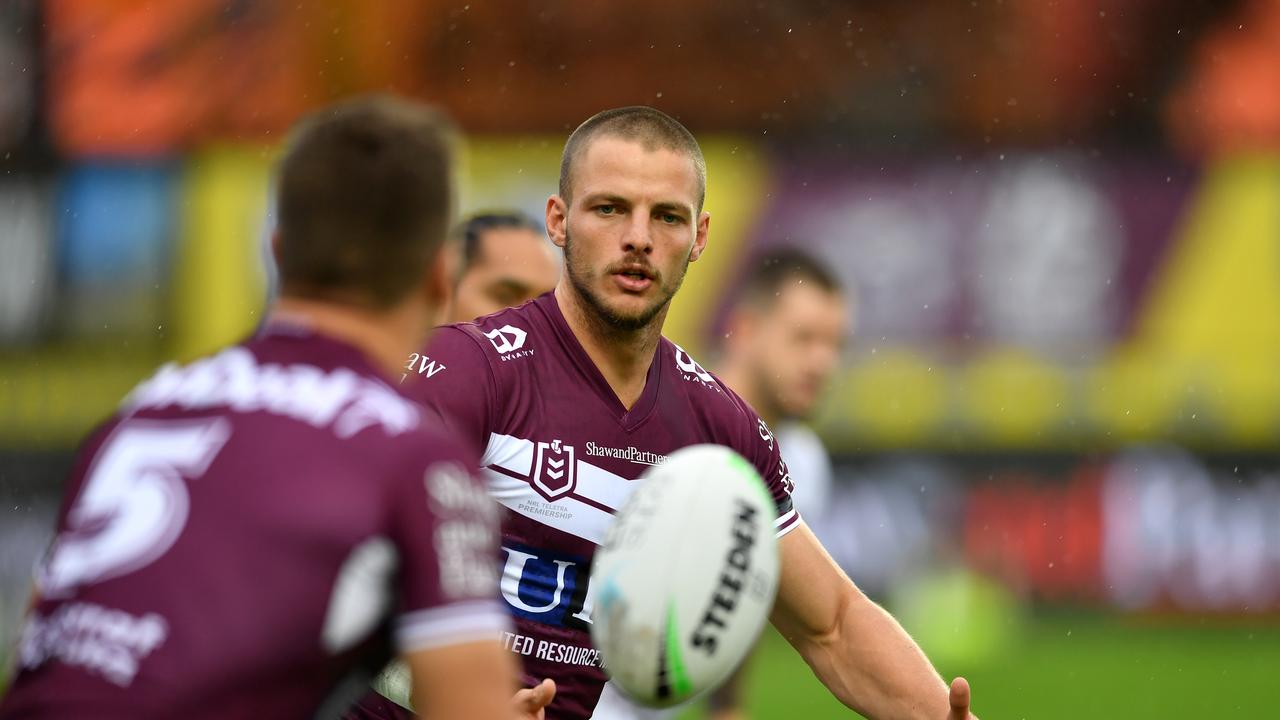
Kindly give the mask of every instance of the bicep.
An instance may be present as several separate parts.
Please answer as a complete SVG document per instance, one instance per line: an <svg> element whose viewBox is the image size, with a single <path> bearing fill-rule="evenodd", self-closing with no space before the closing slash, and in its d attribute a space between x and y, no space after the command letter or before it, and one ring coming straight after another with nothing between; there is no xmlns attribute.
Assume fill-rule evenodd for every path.
<svg viewBox="0 0 1280 720"><path fill-rule="evenodd" d="M511 717L510 703L518 681L513 656L502 648L497 639L456 644L408 653L403 657L412 675L412 701L418 716L429 719L474 718L478 720L494 720Z"/></svg>
<svg viewBox="0 0 1280 720"><path fill-rule="evenodd" d="M803 640L818 641L832 635L838 631L840 619L850 604L862 597L861 592L830 556L806 524L802 522L779 540L780 570L779 588L771 620L780 633L793 644Z"/></svg>

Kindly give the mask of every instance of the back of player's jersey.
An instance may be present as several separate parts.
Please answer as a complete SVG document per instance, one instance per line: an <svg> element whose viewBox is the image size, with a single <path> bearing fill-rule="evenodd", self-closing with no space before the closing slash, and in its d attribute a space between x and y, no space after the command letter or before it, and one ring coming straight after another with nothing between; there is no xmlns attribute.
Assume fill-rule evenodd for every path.
<svg viewBox="0 0 1280 720"><path fill-rule="evenodd" d="M371 669L388 658L392 612L400 612L394 634L401 647L413 649L456 641L459 632L490 640L504 623L496 602L494 512L469 475L470 459L423 424L416 407L378 377L354 348L301 331L277 331L183 368L167 367L133 393L121 413L86 442L71 478L55 541L37 573L37 601L21 635L14 686L0 709L0 717L310 717L330 700L354 667L367 663ZM452 538L452 547L435 550L436 537Z"/></svg>

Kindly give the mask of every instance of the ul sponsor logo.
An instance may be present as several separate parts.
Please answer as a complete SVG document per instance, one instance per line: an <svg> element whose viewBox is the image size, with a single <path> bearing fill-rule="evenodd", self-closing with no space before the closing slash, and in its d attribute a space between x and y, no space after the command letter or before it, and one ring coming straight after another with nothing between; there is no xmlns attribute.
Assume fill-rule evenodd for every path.
<svg viewBox="0 0 1280 720"><path fill-rule="evenodd" d="M508 324L484 334L489 339L497 352L501 354L508 354L521 349L524 345L527 335L525 331Z"/></svg>
<svg viewBox="0 0 1280 720"><path fill-rule="evenodd" d="M562 444L558 439L549 443L537 442L534 475L532 481L534 488L546 499L553 500L568 493L574 488L576 479L576 464L574 447Z"/></svg>
<svg viewBox="0 0 1280 720"><path fill-rule="evenodd" d="M586 560L527 546L511 545L502 548L506 556L500 586L501 594L515 616L541 622L585 631L591 622L592 596L589 587L590 567Z"/></svg>

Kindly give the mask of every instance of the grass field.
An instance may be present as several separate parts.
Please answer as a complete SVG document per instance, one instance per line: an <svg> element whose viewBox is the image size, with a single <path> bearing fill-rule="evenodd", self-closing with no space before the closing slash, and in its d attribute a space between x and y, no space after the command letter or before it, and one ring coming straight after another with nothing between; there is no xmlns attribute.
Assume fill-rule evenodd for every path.
<svg viewBox="0 0 1280 720"><path fill-rule="evenodd" d="M1023 719L1032 720L1230 718L1280 718L1280 621L1229 621L1209 619L1126 619L1099 614L1041 614L1031 619L999 657L965 667L940 667L946 677L962 673L973 683L974 710L984 720ZM754 720L847 718L855 715L833 700L787 643L770 629L748 677L748 706ZM679 720L702 718L701 712L686 712Z"/></svg>
<svg viewBox="0 0 1280 720"><path fill-rule="evenodd" d="M1029 621L1007 649L995 659L959 667L940 667L944 675L964 674L973 684L975 711L985 720L1181 719L1280 718L1280 620L1239 622L1208 619L1135 620L1095 614L1041 614ZM832 699L786 642L769 629L747 677L747 700L752 720L821 720L856 716ZM683 713L678 720L698 720L703 714L696 710ZM5 679L0 678L0 697Z"/></svg>

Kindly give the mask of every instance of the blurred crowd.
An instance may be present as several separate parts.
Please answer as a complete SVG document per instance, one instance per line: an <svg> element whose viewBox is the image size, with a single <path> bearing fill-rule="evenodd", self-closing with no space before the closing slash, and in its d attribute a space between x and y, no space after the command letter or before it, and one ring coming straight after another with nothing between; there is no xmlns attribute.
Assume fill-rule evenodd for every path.
<svg viewBox="0 0 1280 720"><path fill-rule="evenodd" d="M0 111L0 147L26 155L43 139L57 155L164 156L213 141L272 140L303 110L354 92L388 89L428 98L447 107L473 133L559 132L598 108L646 100L683 118L695 132L738 131L835 138L850 145L907 149L953 144L1120 143L1160 146L1163 138L1192 153L1275 146L1280 132L1280 109L1273 90L1280 73L1280 10L1265 0L1218 2L1135 0L892 3L815 1L748 5L726 2L496 3L239 0L13 0L0 14L0 51L6 88Z"/></svg>

